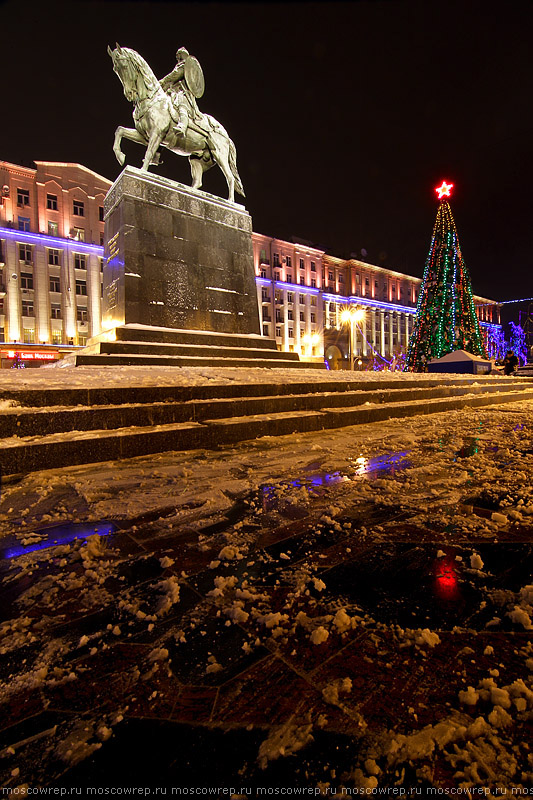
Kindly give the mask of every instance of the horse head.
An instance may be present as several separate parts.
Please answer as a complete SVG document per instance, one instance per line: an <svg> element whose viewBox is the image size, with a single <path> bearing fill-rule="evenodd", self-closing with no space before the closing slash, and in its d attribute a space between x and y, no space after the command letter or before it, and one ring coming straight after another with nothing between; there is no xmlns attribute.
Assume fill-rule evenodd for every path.
<svg viewBox="0 0 533 800"><path fill-rule="evenodd" d="M121 48L118 42L114 51L108 46L108 52L113 62L113 70L118 76L123 86L124 94L127 100L131 102L135 102L138 96L137 83L137 73L134 62L130 56L130 52L128 48Z"/></svg>

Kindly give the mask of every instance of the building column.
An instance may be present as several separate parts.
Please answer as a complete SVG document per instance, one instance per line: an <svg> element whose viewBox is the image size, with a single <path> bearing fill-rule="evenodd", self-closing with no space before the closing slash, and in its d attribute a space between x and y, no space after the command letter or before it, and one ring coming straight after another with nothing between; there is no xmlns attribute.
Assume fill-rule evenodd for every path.
<svg viewBox="0 0 533 800"><path fill-rule="evenodd" d="M288 311L287 294L285 290L282 290L282 303L281 305L283 321L283 343L282 348L284 352L288 352L289 350L288 323L289 323L288 316Z"/></svg>
<svg viewBox="0 0 533 800"><path fill-rule="evenodd" d="M384 310L379 310L380 318L380 352L383 357L387 356L386 355L385 348L385 333L384 314Z"/></svg>
<svg viewBox="0 0 533 800"><path fill-rule="evenodd" d="M294 321L297 326L294 331L295 337L295 349L298 353L302 354L302 346L300 328L301 330L300 315L299 293L297 290L293 295L293 313Z"/></svg>
<svg viewBox="0 0 533 800"><path fill-rule="evenodd" d="M325 313L326 317L325 324L323 327L329 329L330 325L329 323L330 305L330 301L325 301L325 304L326 308Z"/></svg>
<svg viewBox="0 0 533 800"><path fill-rule="evenodd" d="M405 349L407 353L410 335L409 333L409 329L410 315L407 313L405 313Z"/></svg>

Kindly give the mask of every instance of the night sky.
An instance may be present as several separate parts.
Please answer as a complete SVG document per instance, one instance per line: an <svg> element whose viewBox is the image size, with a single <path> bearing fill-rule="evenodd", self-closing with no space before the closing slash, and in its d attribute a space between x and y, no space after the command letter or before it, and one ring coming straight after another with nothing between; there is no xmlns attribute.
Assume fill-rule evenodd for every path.
<svg viewBox="0 0 533 800"><path fill-rule="evenodd" d="M223 123L236 145L239 171L247 194L246 203L257 232L289 240L294 235L343 258L366 249L368 261L421 277L437 209L434 187L444 178L456 185L451 204L475 293L501 300L532 296L533 136L533 1L505 0L501 2L381 0L374 2L327 3L27 2L0 2L2 114L0 128L0 159L32 166L33 159L79 162L114 181L121 169L112 152L113 133L119 124L130 126L133 107L125 98L106 49L117 41L140 52L160 79L174 67L176 49L183 44L202 63L207 89L198 107ZM189 161L164 150L164 166L153 171L190 184ZM226 184L218 168L204 175L204 189L226 197ZM144 150L139 145L123 142L128 163L140 167Z"/></svg>

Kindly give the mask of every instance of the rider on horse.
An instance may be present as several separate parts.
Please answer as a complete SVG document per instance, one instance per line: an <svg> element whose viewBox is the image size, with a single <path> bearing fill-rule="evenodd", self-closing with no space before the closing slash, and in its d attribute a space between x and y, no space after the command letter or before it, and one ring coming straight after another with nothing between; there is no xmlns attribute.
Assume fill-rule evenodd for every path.
<svg viewBox="0 0 533 800"><path fill-rule="evenodd" d="M160 81L161 86L171 98L173 109L176 113L178 121L173 130L178 134L185 135L191 118L198 123L202 117L195 99L202 96L204 87L202 71L198 61L188 53L186 48L180 47L176 53L177 64L173 70Z"/></svg>

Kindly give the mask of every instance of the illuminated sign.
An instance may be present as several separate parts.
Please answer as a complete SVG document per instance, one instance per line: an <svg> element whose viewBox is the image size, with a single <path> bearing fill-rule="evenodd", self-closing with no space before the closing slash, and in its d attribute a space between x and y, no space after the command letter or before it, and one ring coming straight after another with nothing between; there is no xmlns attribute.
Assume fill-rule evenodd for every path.
<svg viewBox="0 0 533 800"><path fill-rule="evenodd" d="M23 360L53 360L57 359L59 354L57 352L43 351L22 351L10 350L4 351L4 350L0 352L0 356L9 359L14 359L18 353L18 356Z"/></svg>

